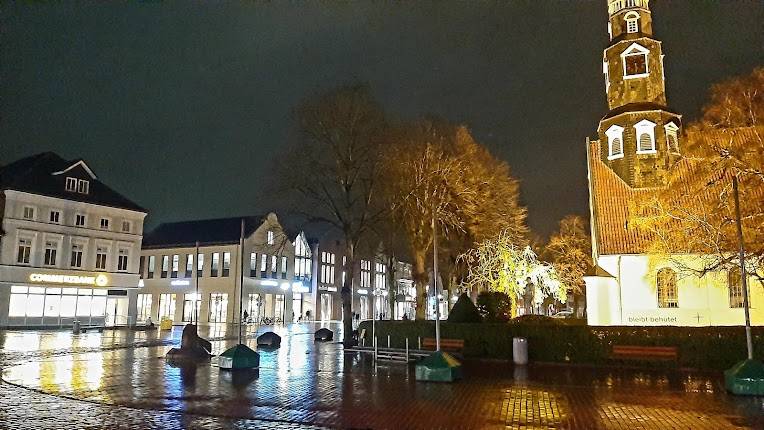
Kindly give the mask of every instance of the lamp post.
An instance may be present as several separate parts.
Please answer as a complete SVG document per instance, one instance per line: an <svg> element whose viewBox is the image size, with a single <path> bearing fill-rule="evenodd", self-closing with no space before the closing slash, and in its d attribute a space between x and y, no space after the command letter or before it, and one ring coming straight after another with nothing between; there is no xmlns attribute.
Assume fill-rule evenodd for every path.
<svg viewBox="0 0 764 430"><path fill-rule="evenodd" d="M738 179L736 174L733 178L733 187L737 233L739 245L739 259L741 275L741 284L743 291L743 305L744 309L747 351L747 359L740 362L731 368L725 371L725 385L727 390L735 394L764 396L764 363L754 359L750 321L749 298L747 286L745 260L745 250L740 209Z"/></svg>

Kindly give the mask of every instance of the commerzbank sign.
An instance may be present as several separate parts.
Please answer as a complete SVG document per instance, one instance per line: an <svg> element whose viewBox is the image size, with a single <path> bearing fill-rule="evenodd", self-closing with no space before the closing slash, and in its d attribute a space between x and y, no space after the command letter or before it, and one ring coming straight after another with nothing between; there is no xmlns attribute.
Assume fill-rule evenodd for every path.
<svg viewBox="0 0 764 430"><path fill-rule="evenodd" d="M41 283L64 284L79 285L83 285L106 286L108 283L108 278L105 274L100 274L96 276L82 276L58 274L47 274L33 273L29 275L29 282Z"/></svg>

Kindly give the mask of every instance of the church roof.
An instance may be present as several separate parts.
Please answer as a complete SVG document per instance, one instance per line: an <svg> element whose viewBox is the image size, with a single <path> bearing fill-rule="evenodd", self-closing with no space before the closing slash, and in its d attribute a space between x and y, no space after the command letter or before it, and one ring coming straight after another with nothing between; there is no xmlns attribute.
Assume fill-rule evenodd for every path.
<svg viewBox="0 0 764 430"><path fill-rule="evenodd" d="M601 119L604 120L626 113L633 113L647 111L664 111L679 116L675 111L659 103L647 102L638 102L636 103L629 103L611 110Z"/></svg>

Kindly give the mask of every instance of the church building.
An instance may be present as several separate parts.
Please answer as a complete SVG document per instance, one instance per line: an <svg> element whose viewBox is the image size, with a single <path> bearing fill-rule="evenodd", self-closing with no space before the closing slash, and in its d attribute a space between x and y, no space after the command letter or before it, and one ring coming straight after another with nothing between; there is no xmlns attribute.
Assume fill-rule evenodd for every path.
<svg viewBox="0 0 764 430"><path fill-rule="evenodd" d="M654 38L652 17L648 0L608 0L610 42L603 54L603 71L609 111L599 123L597 140L587 141L592 243L595 272L586 277L587 316L589 325L660 325L683 326L744 325L744 310L742 306L742 288L739 274L729 272L711 273L704 276L681 276L672 264L678 258L692 259L691 255L660 258L647 252L650 240L647 233L630 224L630 213L640 197L667 185L668 174L680 163L682 148L682 116L667 107L662 42ZM764 294L758 281L750 279L749 284L752 324L764 325Z"/></svg>

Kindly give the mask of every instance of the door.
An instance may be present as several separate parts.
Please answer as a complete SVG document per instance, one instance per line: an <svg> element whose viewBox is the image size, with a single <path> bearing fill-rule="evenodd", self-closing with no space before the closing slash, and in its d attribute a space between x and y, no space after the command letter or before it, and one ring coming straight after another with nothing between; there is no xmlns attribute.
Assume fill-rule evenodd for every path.
<svg viewBox="0 0 764 430"><path fill-rule="evenodd" d="M106 299L105 326L110 327L128 325L128 299L125 297L114 298L110 297Z"/></svg>
<svg viewBox="0 0 764 430"><path fill-rule="evenodd" d="M369 314L368 316L369 311L368 302L368 297L364 296L359 297L360 307L360 319L364 320L369 319Z"/></svg>

